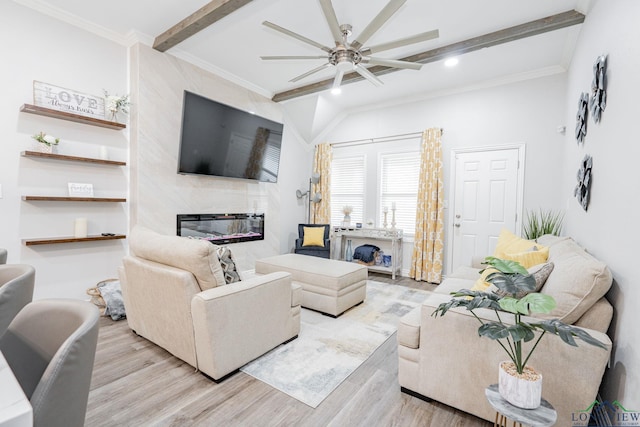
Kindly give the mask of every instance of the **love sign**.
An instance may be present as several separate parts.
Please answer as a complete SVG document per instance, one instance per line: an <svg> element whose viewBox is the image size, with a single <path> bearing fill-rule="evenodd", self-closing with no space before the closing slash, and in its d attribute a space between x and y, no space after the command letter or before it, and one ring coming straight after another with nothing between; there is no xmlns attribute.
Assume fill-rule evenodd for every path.
<svg viewBox="0 0 640 427"><path fill-rule="evenodd" d="M105 117L105 103L104 98L79 92L34 80L33 87L34 105L55 110L67 112L83 116L104 119Z"/></svg>

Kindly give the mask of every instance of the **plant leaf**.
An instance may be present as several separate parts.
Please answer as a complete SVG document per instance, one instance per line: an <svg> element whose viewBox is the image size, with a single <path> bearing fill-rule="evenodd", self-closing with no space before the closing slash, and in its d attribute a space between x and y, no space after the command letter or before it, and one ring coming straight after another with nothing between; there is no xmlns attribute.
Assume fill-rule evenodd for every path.
<svg viewBox="0 0 640 427"><path fill-rule="evenodd" d="M548 313L556 308L556 301L552 296L544 294L538 293L529 293L520 300L521 303L528 305L528 311L534 313Z"/></svg>
<svg viewBox="0 0 640 427"><path fill-rule="evenodd" d="M524 275L517 273L508 274L500 272L496 272L488 275L486 279L487 282L491 283L504 292L515 297L520 292L532 292L535 288L535 278L527 273Z"/></svg>
<svg viewBox="0 0 640 427"><path fill-rule="evenodd" d="M523 267L520 263L511 260L507 260L490 256L485 258L485 262L483 263L493 267L503 273L510 274L518 273L523 275L527 275L528 273L527 269Z"/></svg>
<svg viewBox="0 0 640 427"><path fill-rule="evenodd" d="M484 336L494 340L504 339L510 336L510 334L507 326L498 322L488 322L478 327L478 333L480 336Z"/></svg>
<svg viewBox="0 0 640 427"><path fill-rule="evenodd" d="M529 325L532 327L537 328L558 336L566 343L573 346L578 346L574 338L575 336L584 342L604 349L608 349L606 345L590 335L590 334L583 329L566 324L557 319L553 319Z"/></svg>

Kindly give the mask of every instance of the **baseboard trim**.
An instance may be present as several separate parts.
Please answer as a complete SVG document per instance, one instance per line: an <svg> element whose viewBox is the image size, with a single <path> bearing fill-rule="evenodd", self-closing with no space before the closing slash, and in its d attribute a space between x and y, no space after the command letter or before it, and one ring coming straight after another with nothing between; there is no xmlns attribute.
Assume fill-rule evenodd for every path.
<svg viewBox="0 0 640 427"><path fill-rule="evenodd" d="M434 400L414 391L401 386L401 392L424 401L427 402L431 402Z"/></svg>

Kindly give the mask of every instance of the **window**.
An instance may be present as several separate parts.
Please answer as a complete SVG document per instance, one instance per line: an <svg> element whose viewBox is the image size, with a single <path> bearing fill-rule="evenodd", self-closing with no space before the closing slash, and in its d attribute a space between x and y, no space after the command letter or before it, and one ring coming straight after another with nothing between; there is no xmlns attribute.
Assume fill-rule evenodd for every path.
<svg viewBox="0 0 640 427"><path fill-rule="evenodd" d="M342 223L344 216L342 210L344 205L349 205L353 207L353 211L351 214L351 223L363 222L363 217L365 193L365 155L359 155L350 157L334 158L331 165L331 225L338 226Z"/></svg>
<svg viewBox="0 0 640 427"><path fill-rule="evenodd" d="M391 228L392 216L392 203L396 206L395 218L396 228L402 229L405 234L415 235L415 220L417 205L417 198L420 167L420 154L416 152L407 152L403 153L380 154L380 175L379 209L380 227L384 223L384 208L388 208L387 225Z"/></svg>

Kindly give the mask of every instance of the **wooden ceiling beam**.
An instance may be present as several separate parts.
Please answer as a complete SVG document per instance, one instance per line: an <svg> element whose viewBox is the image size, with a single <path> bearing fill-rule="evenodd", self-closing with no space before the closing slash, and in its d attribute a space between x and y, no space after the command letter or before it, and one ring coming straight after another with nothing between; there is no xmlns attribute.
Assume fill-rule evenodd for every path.
<svg viewBox="0 0 640 427"><path fill-rule="evenodd" d="M157 37L154 41L153 48L161 52L164 52L221 19L251 2L253 0L213 0Z"/></svg>
<svg viewBox="0 0 640 427"><path fill-rule="evenodd" d="M446 57L460 55L481 49L529 37L563 28L584 23L585 15L577 11L572 10L487 34L402 58L403 61L415 62L424 64L441 60ZM279 102L330 89L333 84L333 78L274 94L272 101ZM393 72L400 71L400 69L382 66L374 66L367 69L377 76ZM362 76L355 72L344 74L342 85L364 80Z"/></svg>

